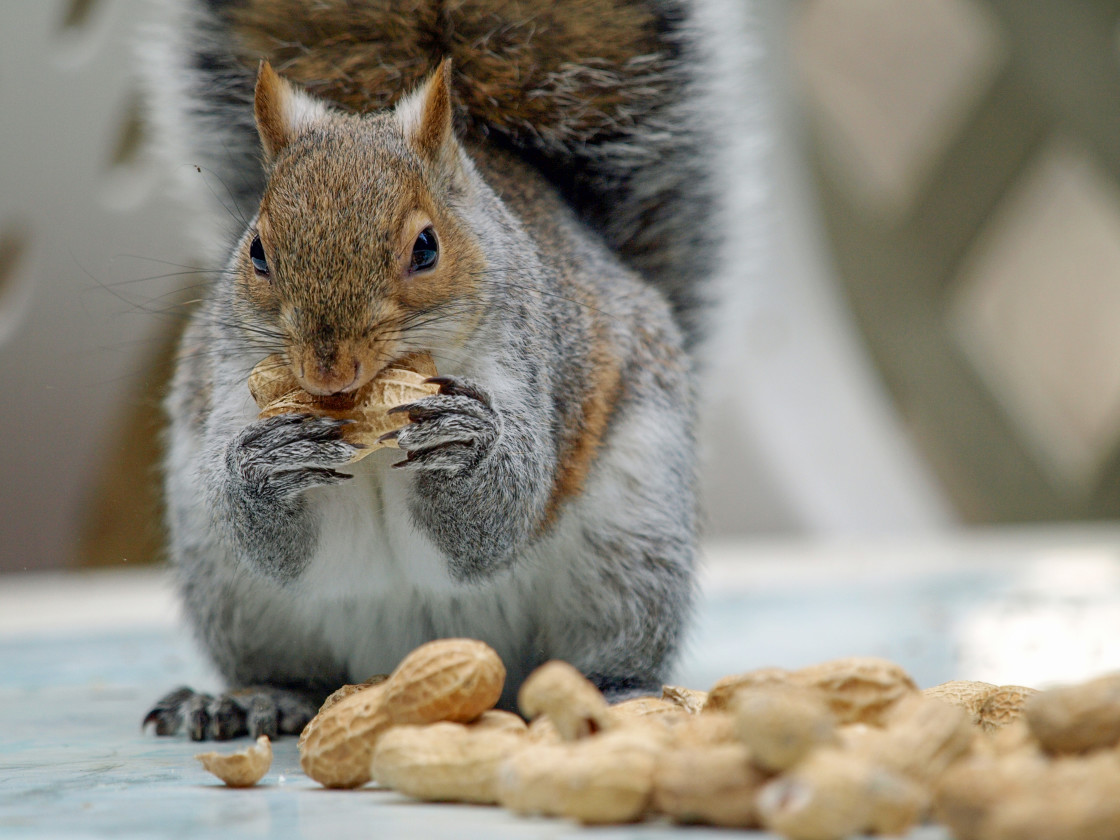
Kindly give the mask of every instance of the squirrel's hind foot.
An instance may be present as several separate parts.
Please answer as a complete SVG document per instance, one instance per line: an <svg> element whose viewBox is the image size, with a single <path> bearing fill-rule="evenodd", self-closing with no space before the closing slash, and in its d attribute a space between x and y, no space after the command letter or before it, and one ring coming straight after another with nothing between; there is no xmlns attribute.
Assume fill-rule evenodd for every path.
<svg viewBox="0 0 1120 840"><path fill-rule="evenodd" d="M191 740L227 740L248 735L251 739L264 735L274 738L280 735L298 735L318 710L319 702L303 693L292 690L261 686L240 689L215 696L195 691L188 687L180 687L161 698L146 715L142 725L154 724L156 735L174 735L184 728Z"/></svg>

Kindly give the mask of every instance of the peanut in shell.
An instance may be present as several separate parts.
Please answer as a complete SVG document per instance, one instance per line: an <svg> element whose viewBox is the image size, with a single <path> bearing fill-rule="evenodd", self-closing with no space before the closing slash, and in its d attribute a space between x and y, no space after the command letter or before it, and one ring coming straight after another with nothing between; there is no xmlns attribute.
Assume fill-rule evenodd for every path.
<svg viewBox="0 0 1120 840"><path fill-rule="evenodd" d="M1059 687L1038 693L1026 701L1024 714L1032 732L1045 749L1057 753L1077 753L1097 748L1111 747L1120 742L1120 674L1113 673L1076 685Z"/></svg>
<svg viewBox="0 0 1120 840"><path fill-rule="evenodd" d="M918 691L917 687L902 667L888 660L874 657L851 657L825 662L793 671L776 668L765 668L720 679L710 690L704 706L704 712L727 709L734 693L755 686L777 683L791 684L822 691L839 725L860 722L878 724L886 711L903 696Z"/></svg>
<svg viewBox="0 0 1120 840"><path fill-rule="evenodd" d="M981 710L987 697L999 687L987 682L963 680L956 680L940 684L921 691L924 696L944 701L963 708L969 714L974 725L979 725L981 721Z"/></svg>
<svg viewBox="0 0 1120 840"><path fill-rule="evenodd" d="M643 736L640 730L621 728L576 740L550 744L539 743L511 755L498 771L499 802L505 807L517 813L570 817L586 824L628 823L640 819L646 811L652 794L654 773L661 749Z"/></svg>
<svg viewBox="0 0 1120 840"><path fill-rule="evenodd" d="M472 731L501 732L507 732L525 737L528 735L528 726L523 718L514 713L497 709L490 709L474 720L467 724Z"/></svg>
<svg viewBox="0 0 1120 840"><path fill-rule="evenodd" d="M719 711L685 717L669 730L671 746L682 748L721 745L738 742L735 719L731 712Z"/></svg>
<svg viewBox="0 0 1120 840"><path fill-rule="evenodd" d="M793 840L842 840L858 833L904 834L920 820L928 806L928 794L921 785L863 756L854 755L829 746L810 753L803 762L767 783L760 791L756 801L763 826Z"/></svg>
<svg viewBox="0 0 1120 840"><path fill-rule="evenodd" d="M434 363L428 354L410 354L384 369L375 378L353 393L317 397L304 391L281 355L272 355L258 363L250 374L248 382L249 389L260 410L260 419L291 413L316 415L351 421L342 431L343 439L361 447L352 460L357 462L378 448L395 445L392 440L382 442L380 438L387 433L404 427L409 421L406 413L388 414L388 410L438 393L440 387L425 380L437 374Z"/></svg>
<svg viewBox="0 0 1120 840"><path fill-rule="evenodd" d="M688 712L678 704L656 697L637 697L614 704L609 709L611 717L617 721L621 721L649 717L667 717L676 718L688 716Z"/></svg>
<svg viewBox="0 0 1120 840"><path fill-rule="evenodd" d="M1027 702L1034 695L1038 693L1036 689L1014 685L1002 685L987 695L980 710L980 725L984 730L989 731L1000 728L1023 716Z"/></svg>
<svg viewBox="0 0 1120 840"><path fill-rule="evenodd" d="M769 683L742 689L731 698L730 706L739 740L749 748L753 760L758 767L773 773L780 772L794 765L815 748L836 741L836 721L823 695L818 691L789 683Z"/></svg>
<svg viewBox="0 0 1120 840"><path fill-rule="evenodd" d="M703 713L725 711L729 708L731 699L736 692L747 688L774 683L788 683L792 673L782 668L766 667L751 671L722 677L714 683L706 694L702 708Z"/></svg>
<svg viewBox="0 0 1120 840"><path fill-rule="evenodd" d="M389 678L389 674L380 674L372 677L361 683L343 685L328 696L321 705L319 711L321 712L329 708L338 702L353 694L375 685L385 682Z"/></svg>
<svg viewBox="0 0 1120 840"><path fill-rule="evenodd" d="M1043 749L1024 718L1019 718L997 729L981 730L981 736L974 741L974 752L995 756L1003 756L1021 752L1040 754Z"/></svg>
<svg viewBox="0 0 1120 840"><path fill-rule="evenodd" d="M1084 756L1060 756L1051 760L1040 752L1020 751L1002 756L975 755L951 768L941 780L936 793L935 815L952 830L956 840L1110 840L1120 835L1120 801L1115 794L1120 787L1120 761L1108 750Z"/></svg>
<svg viewBox="0 0 1120 840"><path fill-rule="evenodd" d="M759 825L754 803L756 792L768 778L752 764L750 752L743 744L730 742L713 745L680 746L663 750L658 760L654 775L652 799L652 810L682 823L697 823L728 827L750 828Z"/></svg>
<svg viewBox="0 0 1120 840"><path fill-rule="evenodd" d="M422 800L496 804L498 800L496 784L498 767L514 752L527 748L528 742L524 735L508 729L479 728L454 722L442 722L424 726L406 725L392 727L379 738L372 756L371 774L378 782L411 797Z"/></svg>
<svg viewBox="0 0 1120 840"><path fill-rule="evenodd" d="M691 714L698 714L703 708L709 694L705 691L695 690L680 686L664 685L662 689L662 699L675 704L684 709Z"/></svg>
<svg viewBox="0 0 1120 840"><path fill-rule="evenodd" d="M862 746L877 762L923 783L931 783L952 764L970 750L977 734L966 710L958 706L918 694L913 694L902 699L886 715L885 728L873 732Z"/></svg>
<svg viewBox="0 0 1120 840"><path fill-rule="evenodd" d="M384 685L384 702L396 724L446 721L465 722L474 720L493 707L500 697L506 674L504 666L495 651L483 642L471 639L441 639L420 646L405 657Z"/></svg>
<svg viewBox="0 0 1120 840"><path fill-rule="evenodd" d="M386 681L353 693L318 714L306 727L300 738L301 767L308 776L327 787L338 788L360 787L370 781L370 764L378 739L393 725L434 723L447 720L461 722L473 720L492 708L500 697L506 671L498 655L483 642L467 639L442 639L422 645L409 654Z"/></svg>
<svg viewBox="0 0 1120 840"><path fill-rule="evenodd" d="M563 661L553 660L542 665L532 672L521 686L518 696L518 705L523 714L531 720L546 714L564 741L574 741L611 728L614 724L610 706L596 687L573 666Z"/></svg>
<svg viewBox="0 0 1120 840"><path fill-rule="evenodd" d="M979 840L987 820L996 802L1016 799L1037 788L1047 769L1047 763L1040 753L1024 753L1002 756L974 754L954 764L939 779L934 790L933 811L937 821L947 826L957 840Z"/></svg>
<svg viewBox="0 0 1120 840"><path fill-rule="evenodd" d="M859 723L880 724L890 708L905 696L918 692L917 686L902 667L888 660L875 657L850 657L831 661L800 669L791 674L790 680L798 685L814 688L822 692L839 724Z"/></svg>

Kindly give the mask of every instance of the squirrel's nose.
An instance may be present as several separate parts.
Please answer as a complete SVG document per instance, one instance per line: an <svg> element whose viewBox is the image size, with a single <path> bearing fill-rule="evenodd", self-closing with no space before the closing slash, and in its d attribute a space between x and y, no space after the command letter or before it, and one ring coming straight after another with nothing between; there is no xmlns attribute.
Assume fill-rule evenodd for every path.
<svg viewBox="0 0 1120 840"><path fill-rule="evenodd" d="M351 352L347 352L337 346L321 347L311 348L299 356L300 362L295 373L301 385L308 393L318 396L325 396L354 390L363 384L363 362Z"/></svg>

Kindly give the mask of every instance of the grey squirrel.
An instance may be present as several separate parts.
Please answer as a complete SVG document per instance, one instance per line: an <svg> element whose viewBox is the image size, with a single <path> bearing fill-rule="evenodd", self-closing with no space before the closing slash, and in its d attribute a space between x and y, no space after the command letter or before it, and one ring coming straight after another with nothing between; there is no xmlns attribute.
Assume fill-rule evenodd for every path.
<svg viewBox="0 0 1120 840"><path fill-rule="evenodd" d="M392 669L409 650L433 637L466 636L489 642L507 665L506 707L531 669L553 657L571 662L613 699L659 690L678 654L694 597L697 533L695 415L697 362L725 233L719 222L720 188L711 148L721 116L710 82L718 59L697 28L697 0L465 0L314 0L182 0L162 49L166 70L154 96L175 139L220 177L247 218L219 281L213 283L185 329L169 398L165 488L169 541L187 617L230 690L216 697L181 688L161 699L146 717L160 735L185 730L196 739L299 732L329 691ZM397 446L354 465L339 422L301 413L259 420L245 378L261 358L281 352L304 389L315 395L352 392L405 353L430 353L440 392L404 407L410 422L395 435Z"/></svg>

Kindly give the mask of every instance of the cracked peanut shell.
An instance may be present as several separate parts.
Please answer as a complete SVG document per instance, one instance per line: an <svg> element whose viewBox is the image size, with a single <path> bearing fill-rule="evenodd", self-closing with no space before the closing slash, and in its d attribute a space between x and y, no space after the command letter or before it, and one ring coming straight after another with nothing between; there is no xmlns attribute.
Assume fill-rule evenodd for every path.
<svg viewBox="0 0 1120 840"><path fill-rule="evenodd" d="M248 382L249 389L260 410L259 418L263 419L289 413L309 414L353 421L342 430L343 439L363 447L354 456L353 461L360 460L378 448L396 445L393 441L379 441L382 435L404 427L409 421L406 414L387 414L388 410L438 393L439 386L425 381L437 373L433 360L428 354L418 353L404 357L388 367L367 384L353 393L324 396L314 396L303 390L281 355L272 355L258 363L250 374Z"/></svg>
<svg viewBox="0 0 1120 840"><path fill-rule="evenodd" d="M205 769L219 778L229 787L249 787L255 785L269 770L273 756L269 738L263 734L257 740L255 744L237 752L226 754L215 752L200 753L195 756L202 764Z"/></svg>

